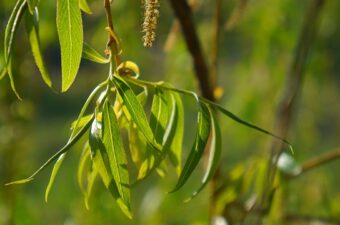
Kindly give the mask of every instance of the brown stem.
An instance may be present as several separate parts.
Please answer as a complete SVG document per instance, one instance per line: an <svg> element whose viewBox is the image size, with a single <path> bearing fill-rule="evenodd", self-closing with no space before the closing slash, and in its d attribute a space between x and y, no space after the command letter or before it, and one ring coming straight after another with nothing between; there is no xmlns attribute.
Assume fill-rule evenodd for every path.
<svg viewBox="0 0 340 225"><path fill-rule="evenodd" d="M302 29L298 39L297 45L294 57L287 75L286 85L281 100L278 105L275 123L274 133L283 138L286 138L289 129L292 121L293 114L296 108L296 104L297 98L301 90L304 76L304 68L308 53L312 45L312 42L315 36L319 15L324 4L325 0L313 0L310 4L309 8L306 12ZM279 156L282 151L282 142L275 140L274 139L270 146L270 156L268 160L267 178L265 182L263 191L260 203L260 207L267 207L268 198L268 194L272 188L276 173L276 166Z"/></svg>
<svg viewBox="0 0 340 225"><path fill-rule="evenodd" d="M309 160L303 163L302 165L302 169L300 173L292 177L292 178L297 177L311 170L323 165L331 162L335 160L340 159L340 149L338 149L333 151L325 153Z"/></svg>
<svg viewBox="0 0 340 225"><path fill-rule="evenodd" d="M195 25L193 20L192 13L191 9L186 0L169 0L175 14L181 25L182 30L188 50L190 53L194 62L194 67L197 79L199 83L200 89L202 93L202 96L210 100L214 101L215 99L213 95L213 89L211 83L209 79L209 74L208 67L202 52L200 43L197 34Z"/></svg>
<svg viewBox="0 0 340 225"><path fill-rule="evenodd" d="M113 23L111 9L111 5L113 1L114 0L104 0L104 4L106 16L108 27L108 37L107 48L109 52L109 53L114 61L116 67L121 63L120 52L120 45L117 37L115 33Z"/></svg>

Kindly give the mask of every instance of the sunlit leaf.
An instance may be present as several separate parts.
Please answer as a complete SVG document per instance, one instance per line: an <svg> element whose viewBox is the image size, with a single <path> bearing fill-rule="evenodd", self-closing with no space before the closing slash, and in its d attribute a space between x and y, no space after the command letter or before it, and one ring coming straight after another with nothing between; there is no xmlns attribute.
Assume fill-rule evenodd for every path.
<svg viewBox="0 0 340 225"><path fill-rule="evenodd" d="M72 132L74 129L77 130L81 129L84 125L88 123L88 121L90 121L93 116L91 113L90 115L88 115L84 116L79 119L75 120L77 121L72 122L71 127Z"/></svg>
<svg viewBox="0 0 340 225"><path fill-rule="evenodd" d="M0 70L0 80L1 80L6 76L7 72L7 71L5 67L2 67Z"/></svg>
<svg viewBox="0 0 340 225"><path fill-rule="evenodd" d="M211 124L210 141L208 150L208 154L209 154L207 166L205 170L204 176L201 182L201 186L197 189L187 201L191 200L194 197L204 188L214 175L218 167L218 165L221 155L221 135L219 125L216 117L214 112L210 109L209 108L209 112L211 120Z"/></svg>
<svg viewBox="0 0 340 225"><path fill-rule="evenodd" d="M200 102L197 97L197 100L199 103L198 122L197 120L198 126L195 141L193 146L186 161L177 183L175 187L171 192L174 192L181 188L186 182L198 164L203 155L204 150L207 144L209 136L211 124L211 120L208 107L207 107L205 103Z"/></svg>
<svg viewBox="0 0 340 225"><path fill-rule="evenodd" d="M72 132L70 136L69 141L73 138L75 134L85 126L90 123L91 120L93 120L94 115L92 114L85 117L84 116L85 113L88 108L88 107L98 93L106 84L106 82L102 82L104 83L99 84L91 93L87 99L80 112L77 119L73 124L72 122L71 128ZM49 194L54 183L57 174L60 168L67 153L65 152L64 154L60 155L53 168L50 178L49 182L45 191L45 201L47 202Z"/></svg>
<svg viewBox="0 0 340 225"><path fill-rule="evenodd" d="M29 11L29 13L33 15L35 13L35 9L38 4L39 4L39 0L26 0L27 2L28 7Z"/></svg>
<svg viewBox="0 0 340 225"><path fill-rule="evenodd" d="M144 137L141 137L142 135L138 129L137 129L133 123L130 123L128 131L129 137L129 148L131 156L133 163L137 166L135 167L140 168L143 158L143 153L144 153L147 146L147 144L144 140Z"/></svg>
<svg viewBox="0 0 340 225"><path fill-rule="evenodd" d="M106 188L110 191L111 195L115 198L118 204L124 213L130 218L132 218L130 207L127 207L124 201L121 196L119 191L118 186L114 178L112 171L113 170L111 166L109 156L108 157L109 151L114 151L114 149L107 150L102 140L103 130L103 126L102 122L95 119L92 124L91 130L89 138L89 143L91 147L91 152L92 160L94 164L95 168L98 172ZM110 154L115 154L111 152Z"/></svg>
<svg viewBox="0 0 340 225"><path fill-rule="evenodd" d="M25 0L18 0L13 10L8 22L5 30L4 45L4 55L7 72L9 76L11 88L19 100L21 98L16 89L15 84L14 78L12 70L12 50L14 39L21 21L22 17L27 9L27 5Z"/></svg>
<svg viewBox="0 0 340 225"><path fill-rule="evenodd" d="M22 17L27 9L27 5L25 0L18 0L13 10L8 22L5 30L4 47L4 56L6 64L8 64L9 59L12 52L13 41L21 21Z"/></svg>
<svg viewBox="0 0 340 225"><path fill-rule="evenodd" d="M82 57L91 61L102 64L106 64L109 63L110 60L104 57L88 44L84 42L83 45L83 50Z"/></svg>
<svg viewBox="0 0 340 225"><path fill-rule="evenodd" d="M59 39L61 51L62 80L62 92L67 91L74 81L76 77L79 67L81 59L82 54L83 42L83 31L81 14L79 6L79 0L57 0L57 28Z"/></svg>
<svg viewBox="0 0 340 225"><path fill-rule="evenodd" d="M173 132L170 132L170 134L173 133L175 134L173 136L169 135L170 150L169 155L170 160L176 169L177 174L180 175L181 169L182 149L182 145L184 133L184 110L181 98L178 93L172 93L172 95L175 101L174 112L174 116L173 120L175 124L172 126Z"/></svg>
<svg viewBox="0 0 340 225"><path fill-rule="evenodd" d="M122 210L128 210L131 214L130 203L130 191L129 187L128 187L130 183L129 178L129 171L128 173L126 154L123 145L120 132L117 121L116 117L112 109L112 107L108 100L104 104L102 130L102 140L107 152L109 161L113 176L123 203L124 203Z"/></svg>
<svg viewBox="0 0 340 225"><path fill-rule="evenodd" d="M79 0L79 6L81 10L88 14L92 14L92 12L88 4L87 0Z"/></svg>
<svg viewBox="0 0 340 225"><path fill-rule="evenodd" d="M66 156L66 154L62 154L57 160L54 166L53 167L50 177L49 182L46 188L45 193L45 202L49 201L48 200L49 194L51 190L55 180L56 176L57 175L62 164Z"/></svg>
<svg viewBox="0 0 340 225"><path fill-rule="evenodd" d="M33 180L37 174L38 174L42 171L49 165L55 161L63 154L69 150L70 150L70 148L76 144L79 140L86 132L90 127L92 123L93 119L93 118L78 132L78 133L74 135L74 137L68 141L68 143L56 153L51 157L35 172L29 177L25 179L20 180L8 183L5 185L21 184L29 182Z"/></svg>
<svg viewBox="0 0 340 225"><path fill-rule="evenodd" d="M154 135L150 127L148 122L144 111L142 106L134 93L127 83L121 78L114 75L113 80L113 81L117 89L119 94L123 101L133 121L142 132L149 144L155 149L159 151L161 150L160 144L155 141Z"/></svg>
<svg viewBox="0 0 340 225"><path fill-rule="evenodd" d="M140 72L139 68L137 64L131 61L124 61L126 62L122 62L116 69L120 75L126 75L133 76L138 79Z"/></svg>
<svg viewBox="0 0 340 225"><path fill-rule="evenodd" d="M35 8L35 9L32 14L28 13L26 13L26 28L28 35L31 48L35 62L40 72L45 83L51 88L52 86L52 82L49 74L46 68L44 60L42 54L40 45L39 30L39 19L38 8Z"/></svg>
<svg viewBox="0 0 340 225"><path fill-rule="evenodd" d="M77 176L78 178L78 183L83 194L84 198L84 202L87 209L89 209L89 198L91 194L93 185L98 173L96 169L93 167L93 163L91 159L91 151L89 143L87 142L84 147L79 163ZM84 180L84 175L87 175L85 176L86 180ZM85 169L87 166L87 170Z"/></svg>

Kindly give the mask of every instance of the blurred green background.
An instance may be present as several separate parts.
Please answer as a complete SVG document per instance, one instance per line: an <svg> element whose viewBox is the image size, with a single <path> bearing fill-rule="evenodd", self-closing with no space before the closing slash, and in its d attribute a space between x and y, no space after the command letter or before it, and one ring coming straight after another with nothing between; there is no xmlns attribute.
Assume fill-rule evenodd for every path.
<svg viewBox="0 0 340 225"><path fill-rule="evenodd" d="M132 221L125 218L113 199L98 180L95 186L90 202L90 211L86 210L76 179L76 173L82 146L78 144L69 154L58 175L48 203L44 203L44 192L51 171L47 170L28 185L4 187L4 183L29 175L65 143L70 133L69 127L91 90L100 82L106 78L109 68L83 60L79 74L72 88L66 94L54 93L45 86L34 63L23 25L16 40L15 57L15 74L22 101L17 100L11 90L7 77L0 82L0 225L33 225L42 224L61 225L128 224L171 225L190 224L195 225L208 224L209 187L191 202L184 204L183 201L198 182L202 171L198 171L181 192L174 194L165 194L175 185L176 179L172 172L164 179L152 176L133 190L133 210L136 218ZM237 115L262 127L272 129L278 102L292 58L307 6L311 0L250 0L234 28L228 32L223 26L221 35L218 84L225 91L219 102ZM340 1L328 0L322 12L319 28L307 61L303 88L298 101L288 139L295 146L294 159L299 163L323 153L340 148ZM157 41L152 49L144 49L141 39L141 26L143 15L140 1L124 0L114 0L113 11L115 28L122 41L123 59L135 61L140 66L142 79L155 81L164 80L180 88L197 91L197 82L193 73L191 60L181 34L177 34L174 45L167 52L163 49L174 19L171 9L167 1L161 1L161 14L157 30ZM238 197L247 198L256 192L264 176L261 171L267 159L268 148L271 138L244 127L220 115L223 138L223 154L221 162L222 178L228 184L220 204L225 205ZM334 161L283 184L276 198L285 204L276 204L269 216L268 224L280 224L272 222L284 211L321 217L340 219L340 161ZM40 1L40 34L45 56L54 82L60 84L60 55L55 24L55 1ZM93 15L83 15L86 42L103 52L107 38L102 1L89 0ZM211 60L211 48L213 1L205 0L194 16L207 61ZM187 120L184 151L188 152L192 143L195 106L191 99L183 98ZM2 35L14 4L14 0L0 0L0 30ZM223 24L227 21L239 0L223 1ZM3 34L0 43L1 53L3 48ZM302 221L293 224L310 224ZM246 191L244 183L250 183ZM0 65L4 65L1 54ZM281 221L283 225L293 223Z"/></svg>

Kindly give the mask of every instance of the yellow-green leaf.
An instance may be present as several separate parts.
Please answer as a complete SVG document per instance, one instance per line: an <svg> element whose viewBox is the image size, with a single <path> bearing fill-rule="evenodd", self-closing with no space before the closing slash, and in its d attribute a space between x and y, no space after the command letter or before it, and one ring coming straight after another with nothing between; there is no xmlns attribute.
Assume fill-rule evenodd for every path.
<svg viewBox="0 0 340 225"><path fill-rule="evenodd" d="M194 170L197 166L199 162L202 157L203 153L208 141L210 131L211 123L211 119L209 114L209 110L205 103L200 102L197 96L196 98L199 103L198 122L197 120L198 125L197 132L194 144L188 157L186 161L177 183L175 187L171 192L174 192L181 188L186 182Z"/></svg>
<svg viewBox="0 0 340 225"><path fill-rule="evenodd" d="M52 82L49 74L46 68L44 60L42 54L40 45L39 30L39 18L38 9L36 6L35 9L32 14L28 13L26 13L26 28L31 48L35 62L40 72L45 83L51 88L52 86Z"/></svg>
<svg viewBox="0 0 340 225"><path fill-rule="evenodd" d="M62 80L62 92L67 91L74 81L76 77L79 67L81 59L82 54L83 42L83 31L81 14L79 6L79 0L57 0L57 28L59 39L61 51Z"/></svg>
<svg viewBox="0 0 340 225"><path fill-rule="evenodd" d="M87 0L79 0L79 6L81 10L88 14L92 14L92 12L88 4Z"/></svg>
<svg viewBox="0 0 340 225"><path fill-rule="evenodd" d="M83 50L82 57L91 61L102 64L106 64L110 62L110 60L104 57L88 44L84 42L83 45Z"/></svg>

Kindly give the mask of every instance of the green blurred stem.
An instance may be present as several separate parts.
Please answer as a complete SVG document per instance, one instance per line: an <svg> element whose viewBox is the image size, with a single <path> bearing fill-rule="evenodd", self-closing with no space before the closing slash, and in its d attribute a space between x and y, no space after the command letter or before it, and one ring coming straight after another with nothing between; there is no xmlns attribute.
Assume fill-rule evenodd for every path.
<svg viewBox="0 0 340 225"><path fill-rule="evenodd" d="M292 119L297 106L296 103L302 87L304 75L304 69L309 51L312 45L313 39L314 39L318 24L320 12L323 7L325 0L314 0L311 1L304 17L304 22L298 39L294 57L291 63L289 72L288 73L284 93L283 91L282 97L278 105L276 118L275 121L274 133L283 138L286 138L290 127L292 123ZM280 155L283 150L282 142L275 140L273 140L270 146L269 152L270 156L268 162L267 178L265 181L262 195L257 206L261 208L270 207L269 196L273 187L276 174L276 165ZM257 224L261 224L262 217L258 219Z"/></svg>

